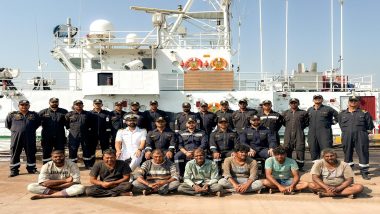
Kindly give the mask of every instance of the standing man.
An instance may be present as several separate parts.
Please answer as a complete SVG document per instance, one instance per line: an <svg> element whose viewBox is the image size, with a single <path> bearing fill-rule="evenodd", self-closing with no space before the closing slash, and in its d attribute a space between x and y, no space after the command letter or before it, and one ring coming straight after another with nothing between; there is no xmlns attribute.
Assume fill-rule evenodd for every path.
<svg viewBox="0 0 380 214"><path fill-rule="evenodd" d="M366 111L359 108L359 98L355 96L350 96L348 103L348 108L344 110L338 115L338 119L340 127L342 131L342 135L343 149L345 156L344 161L353 167L353 153L354 147L359 158L359 165L361 174L364 180L370 180L368 169L369 169L369 141L368 134L371 133L374 128L373 120L370 114Z"/></svg>
<svg viewBox="0 0 380 214"><path fill-rule="evenodd" d="M220 100L221 109L219 110L215 113L216 117L215 124L218 124L220 119L223 118L227 119L228 123L228 127L232 130L236 129L234 127L234 126L232 118L232 114L235 112L229 108L229 102L226 100L222 100L221 102Z"/></svg>
<svg viewBox="0 0 380 214"><path fill-rule="evenodd" d="M91 152L93 147L89 139L89 134L91 130L91 126L92 122L91 113L87 111L83 110L83 102L80 100L75 100L73 103L73 110L66 114L65 118L66 120L66 128L69 129L68 141L69 153L69 159L74 162L77 162L77 155L80 144L82 146L83 156L83 161L87 170L92 167L95 161L95 157Z"/></svg>
<svg viewBox="0 0 380 214"><path fill-rule="evenodd" d="M29 111L30 106L30 102L27 100L20 100L18 106L19 110L17 111L10 112L6 118L5 125L11 132L11 140L10 153L11 157L10 162L10 173L9 177L13 177L19 175L20 159L20 155L23 148L27 157L27 164L26 168L29 174L33 174L37 173L36 166L36 130L40 125L40 119L37 113L33 111Z"/></svg>
<svg viewBox="0 0 380 214"><path fill-rule="evenodd" d="M243 99L239 100L239 110L237 110L232 114L232 118L235 129L238 134L241 134L246 127L249 126L249 120L250 116L256 115L258 112L254 109L249 109L247 108L248 104L246 99Z"/></svg>
<svg viewBox="0 0 380 214"><path fill-rule="evenodd" d="M196 129L196 122L191 118L189 118L187 122L187 130L178 132L179 151L175 154L174 159L178 170L180 174L180 176L183 176L185 168L185 166L188 161L193 159L195 149L200 148L204 150L207 149L208 143L208 137L204 131L202 130Z"/></svg>
<svg viewBox="0 0 380 214"><path fill-rule="evenodd" d="M111 129L110 128L110 112L102 109L103 105L101 99L96 99L94 100L93 101L93 105L94 109L89 112L92 114L93 121L91 130L90 135L90 140L92 147L91 156L96 154L96 148L99 141L102 151L103 152L110 147L109 138Z"/></svg>
<svg viewBox="0 0 380 214"><path fill-rule="evenodd" d="M309 117L306 111L299 109L299 100L296 98L292 98L289 100L290 108L283 113L285 130L284 137L284 146L287 152L287 157L292 158L292 154L295 149L296 153L296 161L298 165L300 171L302 171L304 166L305 146L305 137L304 130L308 125L308 121Z"/></svg>
<svg viewBox="0 0 380 214"><path fill-rule="evenodd" d="M182 104L183 112L181 112L176 115L175 124L175 131L176 133L180 131L186 130L186 123L189 118L191 118L195 121L196 121L198 130L199 129L202 129L200 119L194 112L191 112L191 104L187 102L185 102Z"/></svg>
<svg viewBox="0 0 380 214"><path fill-rule="evenodd" d="M131 111L127 113L128 115L133 114L138 116L137 126L140 128L145 129L147 129L146 117L145 119L143 112L139 111L140 110L140 106L139 102L135 101L133 102L131 102L131 106L130 109Z"/></svg>
<svg viewBox="0 0 380 214"><path fill-rule="evenodd" d="M188 162L186 166L184 177L184 182L178 188L178 192L179 192L191 195L207 195L214 192L218 197L222 196L222 192L223 188L222 186L218 184L219 175L218 174L218 166L212 161L205 158L205 153L203 149L199 148L194 151L194 159Z"/></svg>
<svg viewBox="0 0 380 214"><path fill-rule="evenodd" d="M116 149L116 158L120 160L126 161L129 165L132 171L136 169L141 164L142 160L144 154L143 151L145 147L147 133L145 129L140 128L137 126L138 116L133 114L125 115L125 119L127 126L125 129L120 129L117 133L115 145Z"/></svg>
<svg viewBox="0 0 380 214"><path fill-rule="evenodd" d="M156 127L155 122L157 118L161 117L165 119L167 126L169 123L169 118L165 112L159 109L158 108L158 101L154 100L150 101L150 110L146 110L144 113L144 116L146 120L147 124L147 131L150 131L155 129Z"/></svg>
<svg viewBox="0 0 380 214"><path fill-rule="evenodd" d="M216 115L213 113L208 111L208 105L206 102L202 102L200 105L200 110L197 114L197 117L200 118L201 122L201 126L208 136L209 135L210 135L216 124Z"/></svg>
<svg viewBox="0 0 380 214"><path fill-rule="evenodd" d="M312 162L313 161L320 159L320 152L324 149L328 148L332 148L333 144L333 136L331 126L337 123L338 112L331 107L323 105L323 96L318 94L313 96L314 105L307 110L309 119L308 143L310 150Z"/></svg>
<svg viewBox="0 0 380 214"><path fill-rule="evenodd" d="M42 160L44 164L51 161L51 152L54 150L60 150L64 151L66 142L67 141L65 133L65 116L68 112L67 110L59 107L59 99L54 97L49 99L49 103L50 107L45 109L41 110L38 114L41 120L42 131L41 132L41 143L43 151L43 155Z"/></svg>
<svg viewBox="0 0 380 214"><path fill-rule="evenodd" d="M130 168L126 162L121 160L116 160L116 152L112 149L106 149L103 154L103 161L95 164L90 173L90 183L93 185L86 188L86 192L87 196L98 197L107 197L126 196L130 196L132 195L131 191L132 187L131 183L129 181L131 172L132 172Z"/></svg>
<svg viewBox="0 0 380 214"><path fill-rule="evenodd" d="M249 146L250 150L248 153L248 157L258 157L266 159L271 156L273 156L273 149L277 147L276 139L270 130L260 124L260 118L256 115L254 115L249 118L251 126L246 128L240 136L240 144L244 144Z"/></svg>
<svg viewBox="0 0 380 214"><path fill-rule="evenodd" d="M264 100L262 103L262 109L259 111L257 115L259 116L261 121L261 125L267 128L275 135L276 139L277 146L280 145L280 139L279 130L281 129L283 122L283 116L279 113L275 111L272 110L272 102L269 100Z"/></svg>
<svg viewBox="0 0 380 214"><path fill-rule="evenodd" d="M117 131L122 128L124 128L124 122L123 124L124 119L123 119L126 112L122 110L123 106L123 102L121 101L116 101L115 104L114 110L110 112L111 130L111 146L114 150L115 148L115 142Z"/></svg>
<svg viewBox="0 0 380 214"><path fill-rule="evenodd" d="M156 119L156 129L153 130L148 132L146 141L145 156L146 160L151 159L151 152L156 149L159 149L164 152L166 158L170 160L173 160L174 155L176 147L177 147L177 139L174 132L169 128L166 126L166 122L165 118L161 117L160 117Z"/></svg>
<svg viewBox="0 0 380 214"><path fill-rule="evenodd" d="M38 183L29 184L27 188L30 193L38 194L31 197L32 200L48 198L54 198L71 197L80 195L84 193L85 187L81 185L80 176L80 172L78 166L74 163L65 159L65 155L63 150L54 150L51 154L51 158L52 160L42 166L40 174L38 178Z"/></svg>

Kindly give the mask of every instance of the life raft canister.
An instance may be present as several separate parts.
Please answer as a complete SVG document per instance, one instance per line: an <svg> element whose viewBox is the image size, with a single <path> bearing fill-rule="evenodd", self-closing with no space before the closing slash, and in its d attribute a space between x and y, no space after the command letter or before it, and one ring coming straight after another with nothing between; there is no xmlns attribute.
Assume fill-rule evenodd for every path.
<svg viewBox="0 0 380 214"><path fill-rule="evenodd" d="M199 58L193 57L189 59L185 62L185 67L189 70L200 70L200 69L203 65L202 61Z"/></svg>
<svg viewBox="0 0 380 214"><path fill-rule="evenodd" d="M210 67L211 66L213 70L224 70L226 69L228 64L226 60L223 58L219 58L221 57L213 59L210 63Z"/></svg>
<svg viewBox="0 0 380 214"><path fill-rule="evenodd" d="M221 106L219 103L209 103L208 105L208 109L209 111L214 113L219 110L220 110Z"/></svg>

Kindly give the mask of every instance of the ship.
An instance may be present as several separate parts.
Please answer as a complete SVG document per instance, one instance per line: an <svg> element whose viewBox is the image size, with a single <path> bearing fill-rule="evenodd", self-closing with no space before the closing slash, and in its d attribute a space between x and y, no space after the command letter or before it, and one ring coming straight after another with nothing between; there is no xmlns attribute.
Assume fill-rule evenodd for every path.
<svg viewBox="0 0 380 214"><path fill-rule="evenodd" d="M339 111L346 109L349 96L353 95L361 97L361 107L370 113L377 127L373 134L378 133L379 105L379 92L373 88L372 75L356 77L344 75L337 68L330 71L319 71L317 63L313 63L308 70L303 63L298 64L298 69L289 74L270 75L265 73L242 72L233 62L234 51L232 47L231 20L231 0L209 0L211 8L205 11L191 10L195 0L189 0L183 5L179 5L176 10L153 8L134 6L129 9L145 13L151 18L152 28L148 31L116 31L112 23L104 19L98 19L91 23L88 31L81 31L78 27L73 25L70 18L55 27L52 35L54 41L51 54L62 66L68 75L67 88L57 87L57 81L48 74L39 71L33 76L23 77L23 72L17 69L7 68L0 69L1 88L0 99L0 136L10 136L10 132L4 126L4 120L9 112L17 110L19 100L26 99L31 102L31 110L38 111L47 107L49 97L59 97L61 107L70 109L74 100L83 100L85 109L90 110L94 99L102 99L104 108L112 111L115 101L124 101L124 110L128 111L129 103L137 100L141 105L141 110L148 109L150 100L157 100L161 109L170 113L172 120L174 120L174 114L181 111L181 103L186 102L192 103L192 111L197 111L201 102L208 102L210 111L215 111L219 108L221 100L227 100L233 110L238 109L238 100L246 99L250 108L258 109L263 100L271 100L275 111L281 112L289 108L289 99L297 97L300 101L300 109L306 109L312 105L312 97L316 94L323 95L325 104ZM338 125L333 125L334 135L339 142L340 129Z"/></svg>

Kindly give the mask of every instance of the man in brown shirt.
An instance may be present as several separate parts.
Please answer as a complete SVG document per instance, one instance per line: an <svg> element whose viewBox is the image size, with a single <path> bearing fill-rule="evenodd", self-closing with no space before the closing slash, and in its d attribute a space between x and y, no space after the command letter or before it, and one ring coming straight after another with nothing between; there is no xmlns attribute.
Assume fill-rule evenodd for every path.
<svg viewBox="0 0 380 214"><path fill-rule="evenodd" d="M309 188L313 191L317 193L319 197L347 196L351 198L355 198L357 194L361 193L363 190L363 185L359 184L353 184L353 178L354 174L350 166L346 163L337 159L337 155L333 149L324 149L322 152L322 159L315 162L311 170L312 178L313 182L309 184Z"/></svg>
<svg viewBox="0 0 380 214"><path fill-rule="evenodd" d="M257 169L258 171L257 163L255 160L248 158L248 153L250 149L249 147L243 144L237 144L235 147L235 156L226 158L223 164L223 178L219 180L219 184L223 186L223 188L230 192L234 192L242 194L248 192L252 192L260 190L263 186L261 181L257 179Z"/></svg>

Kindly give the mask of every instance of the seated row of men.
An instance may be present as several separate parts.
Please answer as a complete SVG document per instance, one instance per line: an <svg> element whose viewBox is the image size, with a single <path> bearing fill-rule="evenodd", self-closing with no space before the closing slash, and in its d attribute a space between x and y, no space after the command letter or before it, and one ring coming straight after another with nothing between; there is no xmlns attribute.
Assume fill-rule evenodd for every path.
<svg viewBox="0 0 380 214"><path fill-rule="evenodd" d="M249 148L245 145L239 143L235 148L232 156L227 158L223 164L223 177L220 179L218 165L210 160L206 159L204 150L200 148L195 149L193 159L187 163L182 183L180 183L178 172L174 164L166 158L161 150L157 149L152 152L152 159L145 161L133 174L134 179L131 184L131 169L125 161L117 160L115 151L111 149L105 150L102 161L96 163L90 173L90 182L93 186L85 187L80 184L80 173L77 165L65 158L63 151L58 150L52 151L52 161L43 165L37 183L28 185L28 191L37 194L30 198L35 199L62 197L69 197L84 194L94 197L132 196L134 192L146 195L154 193L164 195L176 190L180 193L192 195L213 195L221 196L226 192L245 193L259 191L264 187L268 187L270 193L277 190L285 194L290 194L308 188L320 197L329 196L348 196L352 198L363 190L363 186L359 184L353 184L353 173L351 167L346 163L338 160L335 152L329 148L322 152L322 159L315 162L311 170L313 182L300 181L297 164L293 159L287 158L285 149L277 146L273 151L274 157L268 158L265 163L266 179L259 180L256 161L248 157Z"/></svg>

